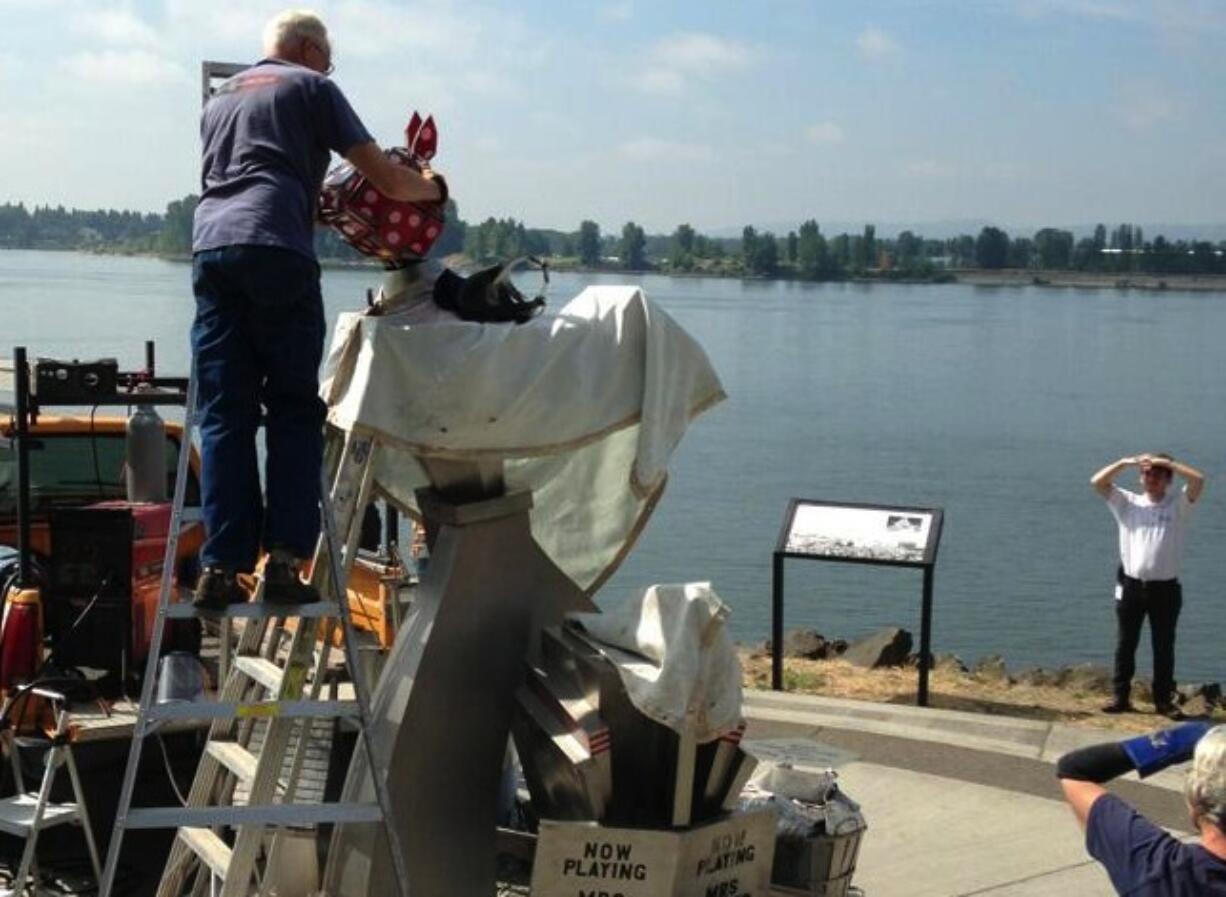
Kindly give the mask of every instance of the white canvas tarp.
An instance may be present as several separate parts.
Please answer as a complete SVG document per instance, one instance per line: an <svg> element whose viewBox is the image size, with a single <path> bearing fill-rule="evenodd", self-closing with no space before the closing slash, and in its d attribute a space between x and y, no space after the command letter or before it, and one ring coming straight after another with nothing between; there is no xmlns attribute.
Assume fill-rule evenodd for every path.
<svg viewBox="0 0 1226 897"><path fill-rule="evenodd" d="M580 587L592 593L628 552L664 487L670 456L693 418L726 396L702 347L666 313L632 286L589 287L562 308L520 325L467 323L423 300L382 316L341 315L325 370L323 393L333 426L376 435L385 447L375 467L376 488L403 508L415 512L414 490L430 484L417 458L503 460L507 490L530 489L535 500L531 518L533 536L551 558Z"/></svg>
<svg viewBox="0 0 1226 897"><path fill-rule="evenodd" d="M735 730L743 722L741 668L737 651L724 625L730 611L706 582L682 584L656 585L603 614L570 614L569 619L600 644L616 666L630 700L641 713L679 733L691 728L698 743L705 743Z"/></svg>

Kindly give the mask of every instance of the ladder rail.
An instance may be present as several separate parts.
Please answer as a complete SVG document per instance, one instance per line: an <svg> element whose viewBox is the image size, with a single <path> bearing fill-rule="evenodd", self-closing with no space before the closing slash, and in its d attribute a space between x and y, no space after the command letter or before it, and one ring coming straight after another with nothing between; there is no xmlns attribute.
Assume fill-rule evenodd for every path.
<svg viewBox="0 0 1226 897"><path fill-rule="evenodd" d="M197 391L195 360L193 356L185 397L185 414L177 461L175 486L158 602L138 711L111 835L108 845L106 862L99 888L99 897L111 897L124 832L126 812L130 806L148 722L143 709L151 705L156 682L157 667L161 653L167 608L174 578L181 523L183 513L195 422Z"/></svg>
<svg viewBox="0 0 1226 897"><path fill-rule="evenodd" d="M336 619L330 618L325 621L322 643L319 643L309 695L309 701L318 701L327 671L327 665L331 651L331 642L336 629ZM310 723L305 719L300 726L299 738L294 747L290 769L286 778L287 782L283 798L283 802L291 802L295 799L299 782L306 757L308 740L305 736Z"/></svg>
<svg viewBox="0 0 1226 897"><path fill-rule="evenodd" d="M63 745L57 744L51 748L45 762L46 766L39 790L29 831L24 844L17 872L14 881L14 893L19 894L24 891L31 871L35 866L35 850L46 810L49 803L56 770L60 762L60 753L63 749ZM35 883L34 894L38 890Z"/></svg>
<svg viewBox="0 0 1226 897"><path fill-rule="evenodd" d="M333 616L322 620L324 631L315 662L309 700L318 700L322 689L332 648L332 641L340 621ZM320 494L331 496L332 489L328 479L328 471L334 471L339 478L342 465L344 442L339 439L330 439L325 442L324 463L321 468ZM306 741L300 738L294 749L284 800L292 801L295 796L306 754ZM326 546L326 556L330 558L337 556L335 515L331 512L331 501L321 504L321 536L328 540ZM343 596L346 609L348 604L347 588L334 581L331 586L338 596ZM342 653L347 654L349 644L355 644L347 641L342 647ZM332 602L321 602L324 606L333 607Z"/></svg>
<svg viewBox="0 0 1226 897"><path fill-rule="evenodd" d="M237 781L214 757L206 752L199 763L188 798L188 806L202 805L210 801L232 800ZM183 839L177 838L173 841L158 891L158 895L177 894L181 888L177 877L189 875L190 865L196 856ZM258 688L257 683L231 670L224 682L218 696L218 701L238 703L247 700ZM234 733L238 742L244 746L250 740L256 719L251 718L244 720L216 719L210 728L208 740L220 739ZM261 617L249 621L240 636L237 651L243 655L258 651L264 641L272 617Z"/></svg>
<svg viewBox="0 0 1226 897"><path fill-rule="evenodd" d="M382 751L376 752L376 739L371 737L372 725L369 700L370 696L362 667L357 658L357 644L347 600L338 568L333 564L329 567L334 589L339 596L338 605L345 649L344 653L354 687L354 696L361 718L362 736L377 802L384 816L384 830L395 873L396 889L400 897L410 897L408 870L397 830L393 808L384 773L388 765ZM336 532L330 503L323 502L321 506L324 520L324 536L332 543L327 554L336 558ZM350 558L356 551L356 540L348 548ZM371 453L376 450L372 444Z"/></svg>
<svg viewBox="0 0 1226 897"><path fill-rule="evenodd" d="M327 490L322 480L319 485L321 514L329 514L331 518L321 518L321 534L312 568L311 581L323 593L328 588L337 604L337 614L344 614L346 597L343 590L337 593L335 583L344 581L356 552L360 528L356 525L370 491L372 439L350 435L345 439L332 488ZM294 721L274 718L267 727L261 749L261 771L250 787L248 801L254 804L272 801L289 744ZM232 852L229 870L220 890L220 897L238 897L245 894L265 833L264 826L244 826L238 831ZM294 631L285 663L286 674L277 699L284 700L292 692L296 698L302 691L308 666L312 658L319 619L299 620ZM347 537L345 547L338 552L335 542L324 537L328 528L335 530L338 515L343 520ZM370 729L363 728L361 737L367 741ZM329 579L331 570L339 575Z"/></svg>
<svg viewBox="0 0 1226 897"><path fill-rule="evenodd" d="M285 755L296 719L288 716L273 716L264 731L258 759L256 776L248 787L248 807L271 805L275 796ZM227 872L219 893L224 896L246 895L263 840L265 826L259 823L245 824L239 823ZM304 621L295 632L295 642L314 638L314 621ZM287 689L302 690L297 677L287 676L276 699L283 702ZM300 644L292 644L286 668L293 666L302 649Z"/></svg>
<svg viewBox="0 0 1226 897"><path fill-rule="evenodd" d="M79 805L78 811L92 867L96 876L100 876L102 869L98 850L93 833L92 824L85 798L85 793L79 773L71 748L71 744L64 744L65 754L64 763L68 770L75 798Z"/></svg>
<svg viewBox="0 0 1226 897"><path fill-rule="evenodd" d="M287 775L282 801L286 803L294 803L308 750L308 736L313 720L303 719L297 730L297 740L293 748L291 765ZM310 701L319 701L332 648L332 642L338 623L335 617L323 619L324 627L322 642L318 644L309 696ZM284 827L279 827L273 834L267 857L267 863L271 866L276 862L283 847ZM267 873L262 879L257 897L273 897L274 885ZM325 479L321 488L327 484Z"/></svg>

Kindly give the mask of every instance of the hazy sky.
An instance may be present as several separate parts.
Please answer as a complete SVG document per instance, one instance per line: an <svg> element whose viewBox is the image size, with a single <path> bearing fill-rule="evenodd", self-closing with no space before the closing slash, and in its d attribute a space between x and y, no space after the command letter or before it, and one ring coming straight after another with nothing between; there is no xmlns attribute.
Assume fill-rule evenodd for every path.
<svg viewBox="0 0 1226 897"><path fill-rule="evenodd" d="M1226 219L1226 1L1214 0L615 0L609 2L324 0L313 5L333 31L337 81L379 141L394 143L413 108L435 113L442 133L436 167L445 173L465 219L513 216L533 225L572 229L586 216L611 229L632 218L654 233L688 221L700 229L802 220L883 221L981 218L1014 225L1095 221L1208 222ZM286 4L261 0L0 0L0 201L162 211L167 201L198 189L199 61L255 61L263 22Z"/></svg>

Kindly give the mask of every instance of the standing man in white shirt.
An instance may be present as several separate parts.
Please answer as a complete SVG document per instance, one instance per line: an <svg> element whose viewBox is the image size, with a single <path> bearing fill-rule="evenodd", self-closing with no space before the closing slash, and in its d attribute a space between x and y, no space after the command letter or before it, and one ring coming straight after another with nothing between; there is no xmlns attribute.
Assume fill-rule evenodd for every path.
<svg viewBox="0 0 1226 897"><path fill-rule="evenodd" d="M1132 711L1129 699L1131 683L1135 668L1135 654L1144 620L1149 617L1153 658L1153 694L1156 711L1174 719L1181 718L1174 700L1174 649L1176 624L1182 603L1182 589L1178 578L1185 526L1191 509L1203 490L1205 478L1199 471L1164 454L1146 454L1119 459L1094 474L1090 484L1103 496L1118 524L1120 563L1115 590L1117 633L1113 681L1114 700L1101 709L1108 714ZM1143 493L1128 492L1114 484L1114 479L1125 467L1138 466ZM1171 488L1175 473L1185 480L1182 490Z"/></svg>

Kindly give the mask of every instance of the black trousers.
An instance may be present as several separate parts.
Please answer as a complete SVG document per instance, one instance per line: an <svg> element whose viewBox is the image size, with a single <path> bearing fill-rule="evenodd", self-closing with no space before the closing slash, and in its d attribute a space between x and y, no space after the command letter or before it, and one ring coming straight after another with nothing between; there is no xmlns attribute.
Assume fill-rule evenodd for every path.
<svg viewBox="0 0 1226 897"><path fill-rule="evenodd" d="M1176 625L1182 604L1182 589L1178 580L1145 582L1127 577L1120 573L1117 580L1123 592L1116 603L1117 633L1113 682L1115 697L1121 701L1127 701L1135 668L1135 655L1145 617L1149 618L1153 661L1153 692L1155 704L1159 706L1171 703L1174 691L1174 652Z"/></svg>

